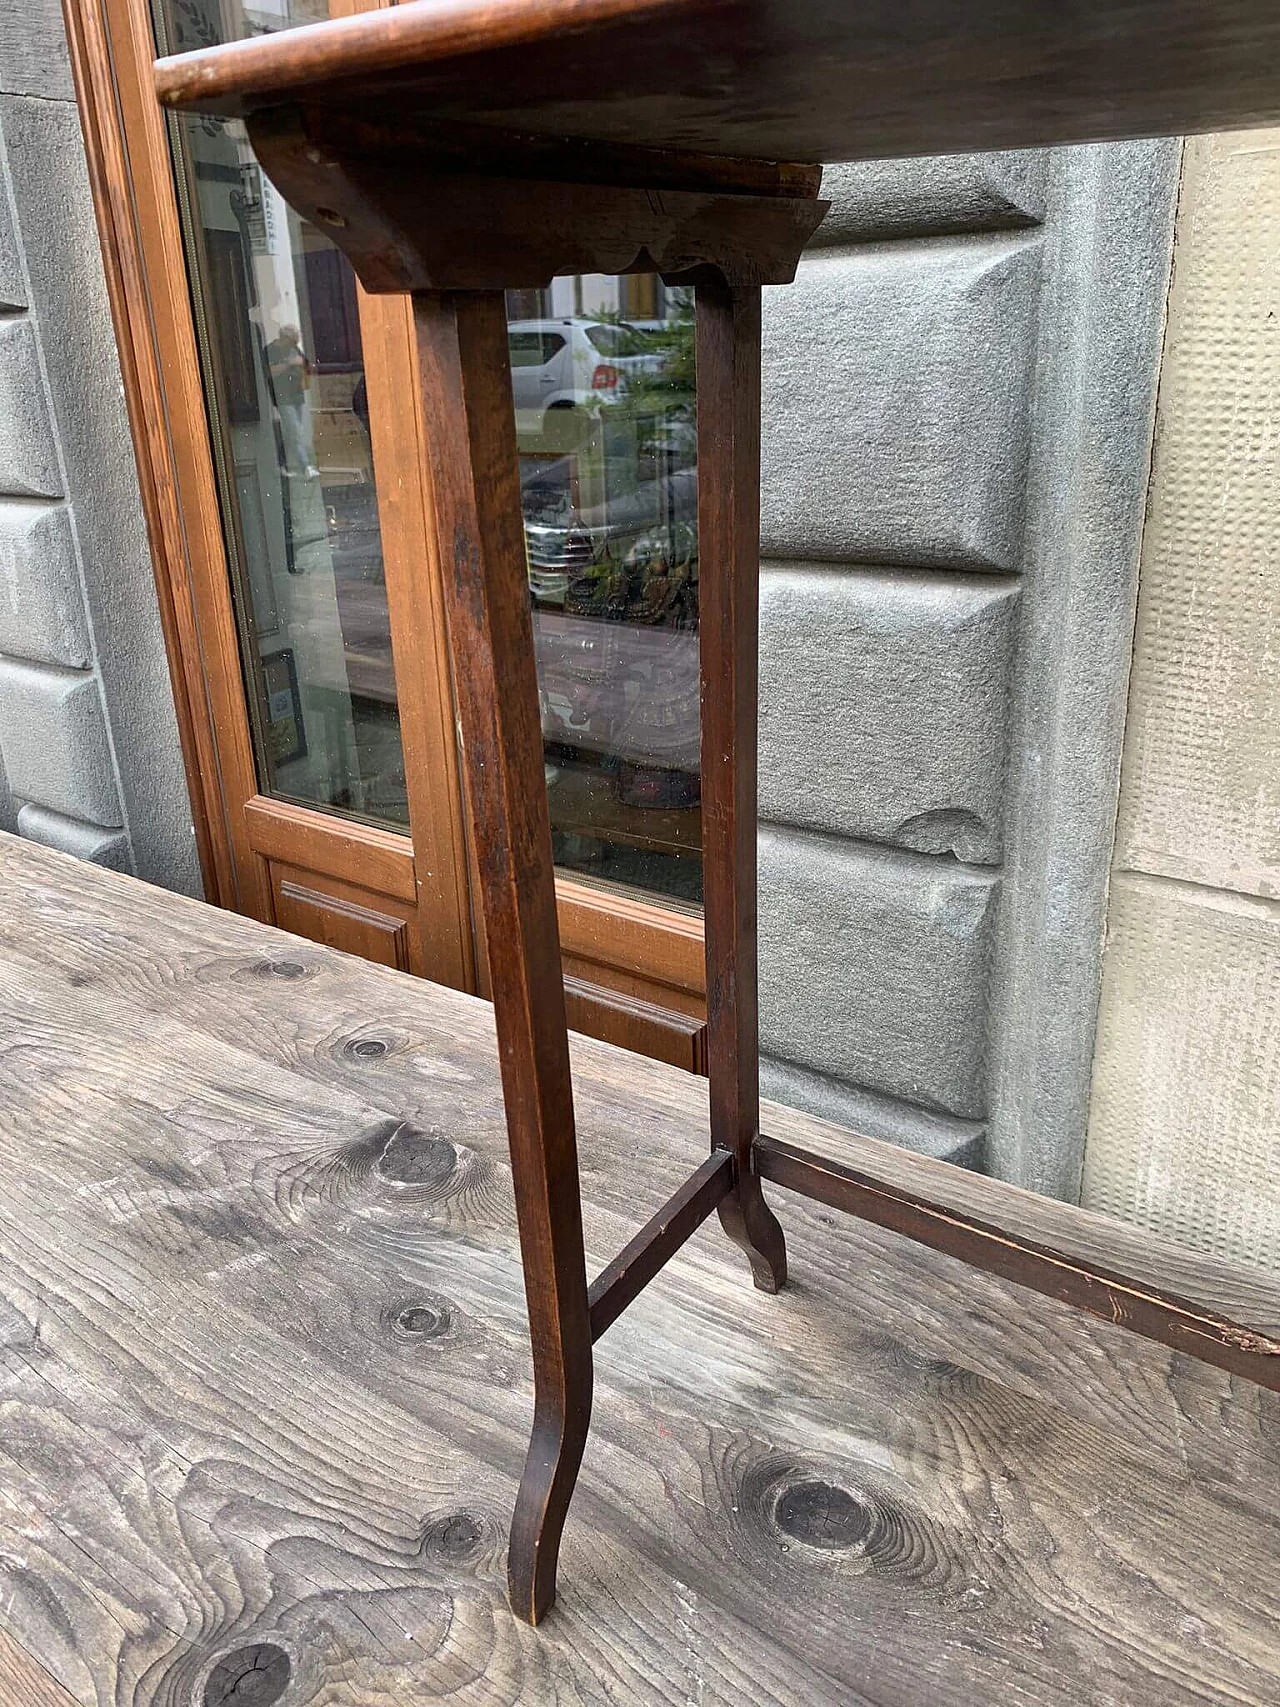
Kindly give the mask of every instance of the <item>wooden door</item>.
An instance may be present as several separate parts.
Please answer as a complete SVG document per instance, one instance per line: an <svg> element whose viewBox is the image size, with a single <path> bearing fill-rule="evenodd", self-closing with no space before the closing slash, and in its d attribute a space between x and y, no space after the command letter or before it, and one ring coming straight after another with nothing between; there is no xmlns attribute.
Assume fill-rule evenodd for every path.
<svg viewBox="0 0 1280 1707"><path fill-rule="evenodd" d="M438 568L426 552L423 435L408 301L361 293L321 233L297 228L235 134L165 121L150 92L156 28L220 30L236 4L77 0L68 20L208 897L297 933L456 987L487 993L486 957L470 867ZM577 1028L700 1072L705 1013L700 909L566 869L557 884L570 1023ZM372 0L289 0L295 19L369 8ZM653 285L632 285L631 313L653 314ZM562 806L572 845L581 801ZM297 349L281 340L296 321ZM378 786L392 772L400 790Z"/></svg>
<svg viewBox="0 0 1280 1707"><path fill-rule="evenodd" d="M423 525L414 420L398 414L395 401L412 354L406 304L352 292L354 340L368 402L364 456L376 491L377 575L389 642L366 676L394 674L405 788L396 823L337 801L307 800L316 785L272 787L272 752L296 765L326 741L339 742L338 690L301 678L294 638L325 591L304 554L339 489L283 465L271 470L271 436L283 448L266 353L271 345L252 221L282 214L253 195L243 146L222 127L168 127L149 88L155 44L148 0L91 0L68 8L69 31L152 541L207 895L222 905L450 985L472 987L475 961L447 672L435 579L422 554ZM293 624L253 603L256 549L273 538L285 560L275 580L291 597ZM221 194L238 218L201 218L198 197L211 184ZM191 28L217 24L222 8L183 8ZM386 682L364 681L364 692L387 698ZM299 298L307 285L301 265L291 283ZM332 576L327 594L341 623ZM356 493L363 468L342 489Z"/></svg>

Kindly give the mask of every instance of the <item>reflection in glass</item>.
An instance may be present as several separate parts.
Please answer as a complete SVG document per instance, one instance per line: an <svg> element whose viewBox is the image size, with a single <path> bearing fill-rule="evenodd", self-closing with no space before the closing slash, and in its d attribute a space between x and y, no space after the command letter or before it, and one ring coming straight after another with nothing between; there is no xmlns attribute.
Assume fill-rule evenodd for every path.
<svg viewBox="0 0 1280 1707"><path fill-rule="evenodd" d="M347 262L322 233L294 213L260 172L241 123L199 115L172 123L179 190L261 788L278 796L403 827L408 816L354 276ZM163 51L177 52L327 18L327 0L157 0L157 34Z"/></svg>
<svg viewBox="0 0 1280 1707"><path fill-rule="evenodd" d="M550 808L557 864L563 869L691 905L701 901L701 866L696 429L692 290L666 287L653 275L556 279L549 290L508 292L509 343Z"/></svg>

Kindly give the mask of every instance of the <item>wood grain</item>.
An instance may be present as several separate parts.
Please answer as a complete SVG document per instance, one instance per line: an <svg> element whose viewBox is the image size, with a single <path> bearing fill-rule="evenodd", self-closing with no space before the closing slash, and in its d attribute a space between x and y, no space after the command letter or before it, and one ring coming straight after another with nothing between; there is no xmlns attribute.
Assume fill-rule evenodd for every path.
<svg viewBox="0 0 1280 1707"><path fill-rule="evenodd" d="M760 1176L849 1214L868 1219L1029 1288L1061 1300L1280 1392L1280 1338L1233 1319L1229 1311L1184 1298L1173 1286L1157 1288L1099 1260L1095 1251L1076 1254L1029 1236L1021 1219L1008 1215L1009 1203L998 1198L987 1212L965 1213L946 1197L923 1196L881 1177L764 1135L756 1145L755 1158ZM1086 1242L1076 1235L1076 1252Z"/></svg>
<svg viewBox="0 0 1280 1707"><path fill-rule="evenodd" d="M705 1021L577 977L566 971L564 978L566 1013L570 1027L608 1042L692 1072L705 1072Z"/></svg>
<svg viewBox="0 0 1280 1707"><path fill-rule="evenodd" d="M393 130L380 147L369 146L368 127L354 127L325 108L309 107L264 109L246 121L256 157L289 203L342 247L366 291L376 293L540 287L562 274L652 272L675 278L701 266L713 266L738 285L782 284L793 280L800 253L827 209L813 197L743 194L733 173L730 194L718 188L689 190L531 179L518 171L477 176L476 163L442 162Z"/></svg>
<svg viewBox="0 0 1280 1707"><path fill-rule="evenodd" d="M696 288L696 322L701 761L708 1064L711 1142L735 1155L735 1189L718 1207L722 1227L747 1254L756 1288L775 1293L786 1282L787 1260L782 1230L764 1200L754 1166L754 1147L760 1128L757 930L759 511L761 344L761 292L709 278Z"/></svg>
<svg viewBox="0 0 1280 1707"><path fill-rule="evenodd" d="M650 980L657 984L701 998L705 996L704 930L701 912L668 910L634 895L591 887L564 874L558 878L557 892L563 952L592 965Z"/></svg>
<svg viewBox="0 0 1280 1707"><path fill-rule="evenodd" d="M890 0L601 0L424 0L365 18L337 21L159 62L155 79L162 99L175 106L230 113L305 98L384 117L397 106L444 123L482 124L502 131L792 161L819 161L989 149L1219 129L1270 122L1280 111L1280 15L1271 0L1078 0L1068 8L1047 0L923 0L907 9Z"/></svg>
<svg viewBox="0 0 1280 1707"><path fill-rule="evenodd" d="M262 859L293 864L359 885L377 894L413 903L418 895L413 843L407 835L367 824L347 820L338 826L313 809L255 794L244 803L243 812L248 842Z"/></svg>
<svg viewBox="0 0 1280 1707"><path fill-rule="evenodd" d="M17 1642L0 1630L0 1707L75 1707L74 1700Z"/></svg>
<svg viewBox="0 0 1280 1707"><path fill-rule="evenodd" d="M423 413L433 451L429 473L436 552L441 565L465 770L471 802L535 1375L534 1426L512 1528L508 1570L513 1605L532 1624L554 1603L559 1541L586 1440L591 1411L592 1362L571 1079L556 909L554 870L518 473L504 297L491 292L419 293L414 299Z"/></svg>
<svg viewBox="0 0 1280 1707"><path fill-rule="evenodd" d="M791 1285L775 1299L753 1293L714 1223L697 1233L599 1344L595 1425L565 1538L557 1610L535 1636L506 1609L503 1541L528 1436L530 1367L491 1009L484 1004L5 838L0 847L0 1416L0 1620L79 1701L190 1707L228 1656L279 1649L303 1701L339 1707L728 1703L1184 1707L1280 1700L1276 1646L1280 1409L1273 1395L883 1231L779 1193L793 1257ZM587 1255L597 1270L675 1190L705 1153L706 1085L586 1039L574 1043ZM836 1129L767 1108L771 1131L825 1149ZM904 1156L904 1171L982 1185ZM1045 1202L1046 1228L1073 1219ZM1241 1278L1257 1302L1269 1283Z"/></svg>

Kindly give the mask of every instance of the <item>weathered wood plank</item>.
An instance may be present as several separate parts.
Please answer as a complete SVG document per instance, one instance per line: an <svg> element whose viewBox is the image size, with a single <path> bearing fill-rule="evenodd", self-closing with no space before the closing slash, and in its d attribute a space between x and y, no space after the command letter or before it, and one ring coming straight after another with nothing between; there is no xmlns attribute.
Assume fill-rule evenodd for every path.
<svg viewBox="0 0 1280 1707"><path fill-rule="evenodd" d="M195 986L184 996L184 1021L270 1060L325 1080L342 1079L376 1100L383 1093L377 1078L389 1068L396 1099L405 1082L393 1072L398 1062L411 1058L425 1082L406 1112L412 1117L434 1108L466 1122L502 1114L496 1082L481 1072L490 1096L477 1107L475 1050L488 1051L492 1034L491 1009L434 986L387 981L380 970L349 960L324 960L309 943L289 952L277 983L252 922L214 916L191 902L177 909L163 896L156 917L113 914L102 896L92 903L79 893L77 867L48 867L23 899L45 929L0 919L3 953L62 967L69 978L119 986L147 1007L169 1005L176 984ZM957 1210L984 1218L1000 1216L1032 1238L1160 1287L1178 1283L1191 1300L1226 1309L1266 1334L1280 1336L1280 1285L1272 1275L1226 1264L1158 1238L1135 1226L1075 1210L997 1182L983 1180L776 1105L767 1105L767 1129L778 1138L824 1151L847 1166L877 1173L906 1192L943 1195ZM706 1117L706 1086L691 1078L673 1085L665 1068L582 1039L576 1045L575 1068L584 1121L594 1115L599 1131L634 1104L638 1139L655 1120L653 1196L645 1206L655 1208L687 1177L676 1141ZM430 1052L421 1049L424 1023L433 1028ZM77 929L57 932L62 919L75 920ZM140 942L146 944L146 965L137 965ZM263 1001L263 978L271 980L271 998Z"/></svg>
<svg viewBox="0 0 1280 1707"><path fill-rule="evenodd" d="M314 958L311 944L267 950L257 926L147 891L139 901L123 879L86 881L72 862L45 861L37 881L28 861L24 900L30 919L0 924L10 951L63 966L71 1000L78 989L124 990L151 1011L168 1012L178 987L192 1024L319 1081L352 1083L386 1114L429 1128L433 1121L475 1134L477 1148L502 1148L502 1108L492 1070L492 1020L485 1005L380 975L355 961ZM955 1309L962 1310L966 1354L1001 1381L1053 1400L1075 1414L1179 1455L1209 1474L1221 1451L1252 1451L1258 1398L1251 1386L1221 1383L1200 1365L1153 1355L1119 1331L1094 1330L1068 1309L1027 1314L1024 1294L950 1265L923 1262L914 1247L889 1238L883 1260L896 1263L916 1337L933 1335L933 1353L947 1358L956 1347ZM590 1198L622 1208L624 1239L644 1208L656 1207L680 1183L697 1154L688 1126L704 1117L703 1086L668 1086L660 1069L583 1041L577 1045L578 1099ZM820 1265L823 1296L845 1312L863 1307L851 1246L817 1232L806 1260ZM868 1143L842 1131L774 1109L770 1124L857 1163ZM595 1167L596 1144L606 1161L616 1153L619 1124L642 1158L638 1187L652 1178L653 1197L639 1206L632 1181L620 1192L607 1167ZM504 1173L467 1164L467 1194L491 1199ZM602 1263L622 1242L613 1228L593 1237L593 1204L587 1203L588 1248ZM888 1151L889 1160L909 1183L915 1178L916 1158ZM490 1201L490 1226L510 1227L511 1203ZM1140 1250L1146 1235L1116 1225L1113 1235ZM948 1170L961 1205L972 1182ZM110 905L113 888L133 901L126 913ZM1033 1228L1040 1200L1026 1198ZM1108 1361L1098 1361L1099 1331ZM1117 1375L1126 1397L1117 1404Z"/></svg>
<svg viewBox="0 0 1280 1707"><path fill-rule="evenodd" d="M558 1611L536 1636L509 1616L503 1543L529 1427L529 1364L491 1022L484 1006L4 840L0 856L0 1469L0 1618L79 1699L188 1706L226 1654L279 1647L307 1699L363 1707L425 1702L951 1702L1196 1704L1279 1700L1275 1398L881 1232L778 1194L794 1255L792 1286L775 1300L756 1294L713 1226L698 1232L599 1345L597 1419L566 1536ZM588 1251L598 1265L705 1153L705 1108L670 1074L594 1044L576 1046Z"/></svg>
<svg viewBox="0 0 1280 1707"><path fill-rule="evenodd" d="M114 1172L103 1190L53 1205L62 1248L51 1254L36 1222L39 1204L50 1205L48 1179L17 1214L0 1205L0 1245L10 1266L28 1274L46 1312L38 1339L54 1360L64 1355L63 1335L75 1335L73 1371L97 1365L95 1386L69 1394L74 1419L90 1416L108 1476L107 1516L138 1501L130 1498L110 1445L137 1432L117 1420L108 1430L95 1416L107 1391L146 1416L153 1439L144 1485L150 1529L157 1488L177 1487L178 1516L155 1530L183 1531L196 1559L178 1562L185 1595L195 1597L200 1569L228 1576L218 1594L238 1609L234 1633L274 1627L279 1603L305 1590L310 1605L322 1594L342 1603L357 1593L395 1602L394 1562L412 1559L422 1530L484 1530L490 1571L484 1608L459 1606L458 1586L419 1563L412 1589L450 1595L459 1632L468 1615L484 1624L502 1613L501 1534L523 1445L525 1418L501 1415L520 1341L514 1267L482 1303L459 1344L453 1370L435 1345L428 1378L413 1396L413 1408L433 1429L402 1415L349 1373L383 1294L369 1259L397 1239L359 1248L358 1273L376 1298L345 1325L336 1314L314 1323L315 1342L331 1348L327 1368L309 1370L294 1348L297 1326L315 1311L315 1288L334 1268L334 1250L273 1252L273 1265L233 1257L214 1288L206 1280L215 1215L201 1229L196 1271L205 1283L176 1310L177 1298L150 1299L153 1234L126 1183ZM942 1366L932 1398L895 1379L889 1404L912 1425L906 1436L924 1471L899 1466L871 1446L899 1429L886 1412L857 1418L854 1451L827 1422L808 1439L840 1348L827 1345L807 1374L788 1346L777 1346L769 1389L780 1397L764 1420L744 1413L741 1384L753 1378L748 1366L716 1393L654 1394L652 1323L625 1390L617 1394L594 1451L603 1462L580 1492L584 1501L566 1556L583 1597L574 1606L590 1625L594 1603L583 1585L613 1582L621 1595L630 1551L639 1550L636 1576L670 1590L653 1614L660 1620L680 1619L679 1584L692 1581L718 1632L741 1640L750 1620L732 1615L745 1578L773 1588L789 1542L769 1526L778 1499L814 1476L870 1500L893 1532L888 1548L924 1549L923 1560L890 1552L883 1575L859 1586L861 1641L872 1642L876 1620L892 1616L903 1590L896 1569L906 1570L914 1609L957 1640L995 1626L1015 1630L1042 1617L1037 1592L1086 1601L1085 1625L1112 1602L1113 1541L1090 1535L1087 1569L1072 1555L1066 1580L1057 1581L1063 1525L1051 1516L1083 1469L1088 1473L1092 1499L1112 1513L1125 1546L1179 1579L1178 1599L1162 1617L1202 1618L1234 1637L1233 1664L1249 1653L1248 1626L1275 1611L1270 1588L1259 1602L1228 1605L1219 1585L1182 1596L1214 1509L1180 1476L1161 1493L1169 1505L1155 1534L1147 1533L1143 1516L1146 1470L1106 1474L1110 1444L1099 1435L1085 1447L994 1387L976 1406L961 1371ZM832 1602L817 1624L826 1650L842 1653L847 1615L820 1554L789 1565L790 1587L774 1607L792 1649L792 1684L807 1699L861 1699L828 1692L823 1679L795 1669L813 1634L813 1593L823 1589ZM934 1483L929 1465L957 1459L957 1446L982 1464L1011 1419L1015 1426L997 1461L1018 1496L967 1475L956 1488ZM931 1657L914 1636L881 1670L881 1680L929 1677L944 1701L953 1662L945 1639ZM985 1600L949 1605L966 1583L966 1553L986 1502L1011 1529L982 1561ZM695 1298L684 1345L711 1360L752 1358L723 1299L718 1334L699 1335ZM67 1468L53 1489L59 1510L80 1493L84 1476L84 1450L61 1451L43 1435L28 1448L45 1478L59 1457ZM146 1552L80 1509L75 1524L97 1560ZM281 1276L298 1277L290 1312L296 1333L263 1334L254 1317L276 1309ZM183 1623L182 1677L189 1678L211 1635L215 1653L231 1632ZM1142 1701L1145 1673L1104 1648L1106 1670L1122 1677L1126 1700ZM1011 1700L1057 1700L1048 1666L1038 1678L1023 1675ZM491 1682L533 1688L516 1654L492 1661ZM1240 1559L1256 1583L1266 1580L1266 1535ZM304 1561L304 1586L264 1563L273 1554ZM996 1689L1001 1675L989 1656L966 1676L986 1689ZM448 1444L449 1429L480 1442L478 1463ZM1160 1528L1174 1516L1181 1554L1171 1560ZM351 1311L351 1276L338 1276L337 1309ZM230 1345L238 1352L236 1373L221 1374L216 1361ZM720 1527L727 1524L734 1570L727 1585ZM1139 1630L1159 1609L1154 1605L1127 1607ZM713 1396L723 1413L713 1429L699 1413ZM228 1216L222 1237L232 1251L243 1233ZM647 1464L648 1434L663 1439L657 1464ZM484 1357L490 1374L478 1393L472 1366ZM876 1379L898 1367L882 1345ZM452 1273L449 1282L468 1303L469 1278ZM1266 1699L1265 1693L1215 1696L1210 1672L1208 1699ZM1067 1460L1043 1487L1045 1464L1061 1454ZM708 1435L715 1473L709 1489L703 1456ZM439 1267L454 1272L462 1247L454 1246ZM218 1551L243 1535L244 1542L227 1563ZM143 1537L171 1570L164 1542ZM366 1376L377 1364L377 1345L364 1351ZM1042 1572L1042 1586L1028 1590L1019 1577ZM254 1424L248 1440L235 1434L251 1412ZM103 1583L97 1594L121 1596L120 1586ZM469 1490L464 1505L448 1504L460 1487ZM482 1350L494 1320L506 1326ZM151 1122L135 1107L144 1137ZM836 1560L846 1579L854 1560ZM750 1699L789 1699L767 1691ZM1152 1700L1180 1700L1164 1690ZM663 1689L678 1680L663 1672Z"/></svg>

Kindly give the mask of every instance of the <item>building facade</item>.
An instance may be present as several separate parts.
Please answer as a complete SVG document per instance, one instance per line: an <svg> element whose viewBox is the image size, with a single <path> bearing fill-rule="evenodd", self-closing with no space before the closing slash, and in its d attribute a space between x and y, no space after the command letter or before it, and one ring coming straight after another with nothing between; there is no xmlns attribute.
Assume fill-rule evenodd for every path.
<svg viewBox="0 0 1280 1707"><path fill-rule="evenodd" d="M1276 987L1276 572L1271 541L1270 211L1280 205L1272 141L1172 141L832 167L823 186L832 206L790 289L767 293L764 348L759 899L764 1093L929 1153L1163 1227L1207 1248L1280 1261L1280 1215L1265 1185L1280 1049L1264 1000ZM423 458L404 305L360 296L335 250L282 203L234 125L161 119L146 97L150 54L309 20L319 5L84 0L69 44L54 0L0 21L0 570L0 826L75 854L483 994L483 925L475 915L441 615L420 556ZM651 279L583 278L511 297L511 356L571 1022L697 1071L705 1012L700 960L691 351L687 294Z"/></svg>

